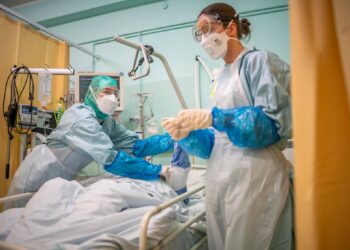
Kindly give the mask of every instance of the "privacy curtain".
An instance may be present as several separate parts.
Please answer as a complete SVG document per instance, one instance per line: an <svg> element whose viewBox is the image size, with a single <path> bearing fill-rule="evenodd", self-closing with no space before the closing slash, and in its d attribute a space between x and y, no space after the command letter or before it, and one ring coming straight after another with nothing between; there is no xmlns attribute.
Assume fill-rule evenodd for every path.
<svg viewBox="0 0 350 250"><path fill-rule="evenodd" d="M350 21L350 0L290 0L291 53L292 85L293 126L295 145L295 180L296 202L296 227L297 249L349 249L350 245L350 121Z"/></svg>
<svg viewBox="0 0 350 250"><path fill-rule="evenodd" d="M5 179L5 169L7 154L7 130L6 123L3 117L2 112L3 99L6 79L11 71L12 65L25 65L30 68L41 68L47 65L51 68L67 68L69 60L69 50L68 45L64 42L58 41L45 35L38 31L34 30L29 26L21 22L15 20L0 12L0 78L0 110L1 110L0 125L0 198L6 195L11 179ZM56 111L59 98L64 96L68 88L68 80L67 76L52 76L52 104L47 107ZM17 134L12 141L11 154L11 172L10 176L12 177L19 164L19 137ZM37 97L37 75L34 76L35 88L35 96L34 105L40 106ZM28 89L25 89L21 103L29 103L28 98ZM6 110L9 103L7 102L4 106ZM9 87L6 95L10 94ZM18 87L22 87L20 83Z"/></svg>

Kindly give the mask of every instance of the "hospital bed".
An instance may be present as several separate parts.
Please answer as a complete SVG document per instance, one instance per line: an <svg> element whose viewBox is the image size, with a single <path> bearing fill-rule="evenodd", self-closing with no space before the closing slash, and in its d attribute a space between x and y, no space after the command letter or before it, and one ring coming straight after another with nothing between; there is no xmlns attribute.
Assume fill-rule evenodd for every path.
<svg viewBox="0 0 350 250"><path fill-rule="evenodd" d="M204 218L205 214L204 207L204 185L205 167L201 166L192 166L187 183L187 186L189 191L181 195L154 206L146 206L147 210L142 211L142 217L138 225L137 234L138 234L137 245L131 245L120 237L107 234L102 234L99 236L92 234L93 238L84 241L90 242L86 247L81 249L93 249L94 247L103 246L108 242L115 245L117 249L206 249L207 240L206 237L206 230ZM175 205L178 210L188 209L191 213L191 218L186 218L186 220L179 222L179 221L168 223L172 226L164 225L159 218L168 218L168 214L175 215L168 210L173 208ZM27 249L22 246L28 246L30 250L34 248L29 245L16 243L9 241L0 241L0 249ZM39 194L31 193L26 193L9 197L1 198L0 203L11 201L24 198L33 197L30 199L36 199ZM79 249L80 245L68 244L64 245L63 249ZM154 231L161 231L165 228L170 230L161 238L157 238L159 235ZM185 206L182 201L191 196L189 204ZM79 184L85 186L90 186L89 179ZM67 187L67 181L63 180L64 182L60 188ZM92 185L99 183L92 178ZM61 230L57 230L54 237L60 234ZM0 229L4 220L1 223L1 213L0 216ZM31 221L29 221L25 227L29 225ZM39 226L34 224L33 228ZM108 184L108 179L104 179ZM1 228L0 230L0 240L1 238ZM179 217L177 213L175 217ZM127 192L132 194L132 191ZM106 217L107 219L113 217Z"/></svg>

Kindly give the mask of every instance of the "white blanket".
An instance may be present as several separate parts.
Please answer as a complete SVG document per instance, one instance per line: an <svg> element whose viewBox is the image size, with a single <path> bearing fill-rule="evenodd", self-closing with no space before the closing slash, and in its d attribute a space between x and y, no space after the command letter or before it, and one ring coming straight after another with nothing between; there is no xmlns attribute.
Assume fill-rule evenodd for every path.
<svg viewBox="0 0 350 250"><path fill-rule="evenodd" d="M7 236L5 240L32 249L92 249L97 246L104 247L110 247L114 249L137 249L139 238L139 230L142 217L150 208L176 196L174 191L161 181L148 182L144 181L137 181L126 178L103 179L85 188L76 181L67 181L60 178L56 178L44 184L37 193L33 196L24 209L16 210L17 220L9 220L8 215L12 210L0 214L0 222L11 223L11 227L0 227L0 236ZM186 221L191 212L184 206L179 204L165 210L151 219L148 231L149 246L153 245L166 236L174 223Z"/></svg>

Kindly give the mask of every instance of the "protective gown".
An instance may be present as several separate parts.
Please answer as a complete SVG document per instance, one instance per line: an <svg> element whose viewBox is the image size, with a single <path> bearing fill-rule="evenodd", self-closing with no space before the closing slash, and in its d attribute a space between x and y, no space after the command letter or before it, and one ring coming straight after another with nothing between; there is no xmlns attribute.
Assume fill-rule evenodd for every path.
<svg viewBox="0 0 350 250"><path fill-rule="evenodd" d="M206 180L206 207L209 249L289 249L293 247L291 200L289 193L289 172L291 165L286 159L281 151L285 147L287 139L291 138L291 116L289 87L290 81L290 69L288 65L272 53L264 51L257 51L249 52L245 49L232 64L225 64L211 89L212 113L213 118L214 136L211 129L193 130L188 137L179 141L179 145L189 152L204 158L209 158Z"/></svg>
<svg viewBox="0 0 350 250"><path fill-rule="evenodd" d="M112 163L115 159L119 151L126 153L135 153L137 157L165 152L173 148L173 142L169 135L151 137L145 140L139 140L136 133L126 129L112 118L108 116L101 120L96 117L96 113L90 106L83 104L75 104L65 112L57 128L51 133L47 139L47 144L39 145L34 148L30 155L25 158L16 172L12 181L8 194L11 195L26 192L37 191L44 182L53 178L60 177L69 180L73 179L79 171L92 161L96 161L99 164L104 165ZM148 172L152 172L153 176L158 176L160 169L147 162L143 161ZM25 205L27 200L22 201L6 205L6 208L13 207L19 207ZM126 167L135 168L139 166L128 164Z"/></svg>

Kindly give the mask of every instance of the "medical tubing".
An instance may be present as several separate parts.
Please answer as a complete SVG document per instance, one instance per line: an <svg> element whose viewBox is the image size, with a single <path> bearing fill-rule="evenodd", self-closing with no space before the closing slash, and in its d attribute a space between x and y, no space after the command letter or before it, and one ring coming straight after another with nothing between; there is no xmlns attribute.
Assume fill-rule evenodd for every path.
<svg viewBox="0 0 350 250"><path fill-rule="evenodd" d="M22 95L28 83L28 99L30 104L29 106L29 110L32 111L34 95L34 83L32 75L27 66L23 65L19 67L14 66L15 69L9 74L6 80L4 91L3 102L3 116L6 122L7 127L8 139L8 144L7 159L5 167L5 177L7 180L10 176L10 156L11 140L14 138L12 133L13 131L19 134L29 134L30 129L32 128L33 116L33 112L31 112L29 125L26 130L23 129L22 124L16 121L20 120L20 114L18 111L19 106ZM18 88L17 76L22 69L26 74L25 82L22 86L22 90ZM10 82L10 94L9 103L7 111L5 111L6 96L7 90Z"/></svg>
<svg viewBox="0 0 350 250"><path fill-rule="evenodd" d="M29 109L32 110L34 97L34 81L32 75L27 66L23 65L18 67L14 66L14 68L8 76L5 85L3 100L3 116L7 123L8 132L12 140L12 130L19 134L28 134L32 126L33 119L33 114L31 111L31 117L30 122L27 129L25 131L21 123L16 124L17 116L19 116L18 109L22 95L28 83L28 91ZM20 71L26 74L26 77L23 86L22 84L22 89L18 89L17 77ZM7 88L10 82L10 101L7 112L5 112L5 108Z"/></svg>
<svg viewBox="0 0 350 250"><path fill-rule="evenodd" d="M260 107L243 106L243 107L228 109L221 109L214 107L212 111L213 127L219 131L226 133L231 141L236 146L244 148L263 148L272 145L281 139L277 131L276 122L266 115Z"/></svg>

